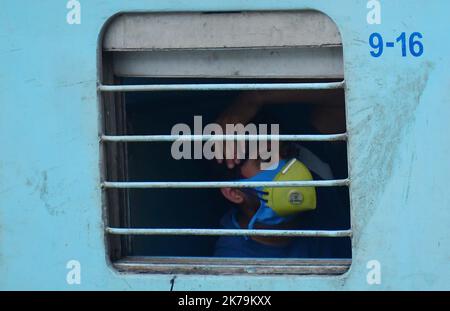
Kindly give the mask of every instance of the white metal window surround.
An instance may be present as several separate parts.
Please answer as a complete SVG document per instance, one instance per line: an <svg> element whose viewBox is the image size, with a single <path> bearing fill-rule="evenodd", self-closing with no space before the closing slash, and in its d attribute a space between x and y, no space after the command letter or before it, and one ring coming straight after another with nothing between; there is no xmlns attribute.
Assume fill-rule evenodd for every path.
<svg viewBox="0 0 450 311"><path fill-rule="evenodd" d="M296 12L263 12L208 14L195 13L159 14L126 14L116 17L107 28L102 43L102 51L113 52L108 65L103 58L102 67L109 67L112 76L137 77L204 77L261 78L334 79L334 82L282 83L217 83L195 84L116 85L113 78L107 79L104 73L100 75L98 90L102 95L101 106L111 105L115 97L125 92L184 91L271 90L303 90L307 91L330 90L344 88L341 38L335 25L326 15L311 11ZM131 272L176 273L206 273L227 274L231 273L294 274L341 274L348 270L350 260L301 259L257 260L253 259L187 258L146 258L136 257L118 259L112 263L119 270ZM159 228L131 228L111 226L106 216L105 233L109 236L156 235L177 236L181 235L214 236L228 235L241 236L351 237L352 230L278 230ZM254 187L259 186L282 187L286 186L349 187L349 179L314 181L268 182L128 182L107 180L104 172L101 184L104 192L109 189L154 188L187 188ZM180 137L169 135L112 135L101 132L102 158L108 157L105 146L120 143L146 143L174 141ZM277 138L281 141L347 141L347 132L325 135L280 135L275 137L256 135L214 137L228 140L239 139L254 140L260 138ZM194 140L207 140L212 137L193 135L187 138ZM276 52L277 57L270 57L270 61L265 61ZM103 118L109 117L103 111ZM107 201L105 209L109 208Z"/></svg>

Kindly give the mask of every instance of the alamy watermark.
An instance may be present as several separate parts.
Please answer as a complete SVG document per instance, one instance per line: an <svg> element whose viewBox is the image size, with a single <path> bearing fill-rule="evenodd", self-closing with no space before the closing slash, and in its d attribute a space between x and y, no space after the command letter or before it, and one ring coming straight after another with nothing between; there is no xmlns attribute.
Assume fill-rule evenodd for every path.
<svg viewBox="0 0 450 311"><path fill-rule="evenodd" d="M80 285L81 283L81 265L79 261L77 260L69 260L66 265L66 267L69 271L67 273L66 277L66 281L68 285Z"/></svg>
<svg viewBox="0 0 450 311"><path fill-rule="evenodd" d="M367 284L372 285L380 285L381 283L381 265L379 261L377 260L371 260L367 262L366 267L369 271L366 276L366 278Z"/></svg>
<svg viewBox="0 0 450 311"><path fill-rule="evenodd" d="M226 124L224 129L220 124L212 123L203 126L203 120L201 116L194 116L194 127L193 131L189 125L182 123L177 124L172 127L171 134L179 137L173 143L171 149L172 157L177 160L184 159L206 159L210 160L215 159L221 160L226 159L261 159L260 169L265 170L275 167L279 160L279 124L270 124L270 135L268 124L257 124L250 123L246 125L240 124Z"/></svg>
<svg viewBox="0 0 450 311"><path fill-rule="evenodd" d="M370 11L367 13L367 17L366 19L368 24L371 25L380 25L381 23L381 4L379 0L369 0L367 3L367 9Z"/></svg>
<svg viewBox="0 0 450 311"><path fill-rule="evenodd" d="M81 24L81 5L80 1L76 0L69 0L66 5L66 8L69 10L66 16L66 22L70 25L77 25Z"/></svg>

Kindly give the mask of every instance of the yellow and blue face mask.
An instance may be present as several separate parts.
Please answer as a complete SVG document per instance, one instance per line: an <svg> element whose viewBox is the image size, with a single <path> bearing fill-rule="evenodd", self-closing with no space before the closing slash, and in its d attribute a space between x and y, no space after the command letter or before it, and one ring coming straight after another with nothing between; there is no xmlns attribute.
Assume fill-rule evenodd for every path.
<svg viewBox="0 0 450 311"><path fill-rule="evenodd" d="M259 207L249 223L248 228L253 230L255 223L270 225L280 224L290 220L301 212L310 211L316 209L317 200L315 187L257 187L255 188L246 188L242 190L246 193L256 195L260 203ZM265 170L250 178L242 179L240 181L304 181L313 180L312 174L305 165L296 159L288 160L281 160L276 164L276 168Z"/></svg>

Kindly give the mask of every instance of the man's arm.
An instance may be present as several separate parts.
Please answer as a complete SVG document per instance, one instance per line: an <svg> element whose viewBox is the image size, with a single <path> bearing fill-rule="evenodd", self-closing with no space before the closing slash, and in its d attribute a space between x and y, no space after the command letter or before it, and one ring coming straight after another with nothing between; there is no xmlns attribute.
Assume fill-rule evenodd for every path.
<svg viewBox="0 0 450 311"><path fill-rule="evenodd" d="M300 102L317 102L317 97L314 92L306 91L252 91L248 92L242 92L238 97L220 116L216 121L224 130L226 124L240 124L247 125L256 115L263 105L270 104L282 104ZM325 105L317 104L311 109L309 118L311 125L321 133L336 133L345 132L346 127L345 122L345 111L340 105ZM231 169L240 162L237 156L233 159L229 159L225 160L227 167ZM331 93L325 95L328 102L333 102L335 94ZM222 159L217 161L222 164Z"/></svg>

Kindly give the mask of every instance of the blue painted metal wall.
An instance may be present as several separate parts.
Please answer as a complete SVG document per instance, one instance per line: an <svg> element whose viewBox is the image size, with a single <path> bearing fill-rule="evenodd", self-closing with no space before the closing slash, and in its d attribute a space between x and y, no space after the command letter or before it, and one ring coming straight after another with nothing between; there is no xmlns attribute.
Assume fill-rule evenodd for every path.
<svg viewBox="0 0 450 311"><path fill-rule="evenodd" d="M82 1L82 21L80 25L66 24L66 1L2 0L0 10L0 274L0 289L52 289L71 290L104 289L141 289L170 290L170 275L120 275L108 265L105 253L99 182L98 106L96 86L98 38L104 24L115 13L127 11L208 11L317 9L326 13L335 21L342 34L347 92L347 103L353 230L353 263L350 271L341 276L318 277L220 276L178 276L174 285L174 290L197 289L310 290L379 289L450 289L450 245L448 241L450 217L450 198L448 187L450 142L449 134L450 98L449 23L450 1L402 0L382 1L382 25L368 25L366 21L366 0L327 0L256 1L176 0ZM425 54L419 58L402 58L396 50L385 51L381 58L372 58L369 53L368 37L374 30L393 40L402 32L420 31L424 36ZM81 285L66 284L66 264L71 258L81 262ZM380 285L367 285L367 262L373 258L381 263L382 281Z"/></svg>

